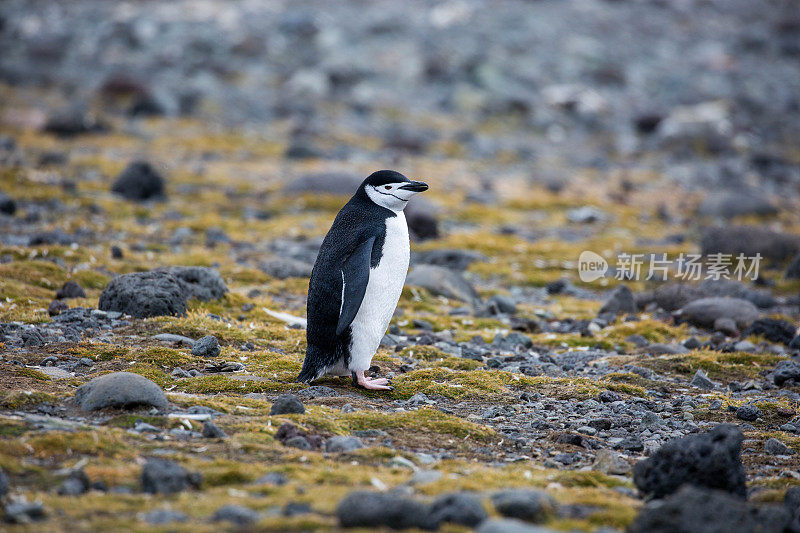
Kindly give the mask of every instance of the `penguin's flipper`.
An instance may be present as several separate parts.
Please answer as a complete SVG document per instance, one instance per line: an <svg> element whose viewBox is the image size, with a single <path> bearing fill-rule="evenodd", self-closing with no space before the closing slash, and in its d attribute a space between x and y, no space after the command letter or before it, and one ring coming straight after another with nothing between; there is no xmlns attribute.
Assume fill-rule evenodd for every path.
<svg viewBox="0 0 800 533"><path fill-rule="evenodd" d="M357 246L353 253L344 263L341 269L343 283L341 307L336 330L336 335L341 335L354 319L360 307L365 294L369 279L370 263L375 236L372 236Z"/></svg>

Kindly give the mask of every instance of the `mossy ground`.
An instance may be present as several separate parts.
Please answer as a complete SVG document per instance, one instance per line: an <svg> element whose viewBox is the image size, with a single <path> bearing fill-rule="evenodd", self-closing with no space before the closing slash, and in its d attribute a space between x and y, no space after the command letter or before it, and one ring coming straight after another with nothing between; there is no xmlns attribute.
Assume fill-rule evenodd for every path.
<svg viewBox="0 0 800 533"><path fill-rule="evenodd" d="M113 133L60 139L27 128L1 126L0 133L15 137L19 150L31 157L51 149L68 154L69 162L54 168L11 167L0 170L0 190L17 199L22 215L35 203L59 201L58 216L44 217L36 229L71 232L89 227L96 236L83 245L0 246L0 255L15 259L0 266L0 321L44 322L56 290L67 280L76 280L88 293L69 305L95 307L102 288L113 275L175 264L215 266L232 291L216 303L191 302L187 316L137 320L101 341L94 339L9 353L0 348L0 466L11 475L16 492L45 504L49 518L44 525L49 531L147 530L139 514L162 507L187 512L190 522L168 526L169 531L217 531L207 517L223 504L238 504L269 512L258 526L266 530L303 530L335 527L334 505L351 489L401 486L413 472L388 465L398 453L420 463L416 453L446 452L449 457L434 466L444 477L417 490L426 497L457 489L485 491L516 486L547 488L561 503L594 506L596 511L581 519L550 518L550 526L588 530L603 526L623 528L632 520L639 502L614 488L631 486L630 479L583 471L544 468L538 458L519 461L515 445L475 415L493 405L514 405L524 393L538 392L548 398L582 401L609 389L629 398L648 398L652 389L672 387L621 369L631 363L671 376L690 377L700 367L718 381L753 378L777 362L776 356L696 351L686 355L621 355L607 359L616 370L600 379L526 375L486 369L476 361L454 357L432 348L416 347L397 353L383 348L375 360L382 373L396 372L392 393L363 392L344 379L326 379L319 383L339 390L340 397L307 399L305 415L269 416L269 407L276 394L306 388L294 382L305 352L304 333L268 316L264 307L303 315L307 280L276 280L258 270L259 244L278 238L298 239L323 235L345 198L311 195L287 196L280 192L287 176L324 169L318 160L286 163L282 158L289 121L276 121L258 135L210 127L200 120L137 120L138 136L125 134L124 124L112 120ZM455 248L480 251L490 259L472 264L466 271L484 297L516 287L533 290L563 277L594 291L615 286L614 278L587 285L578 280L575 263L582 250L594 250L610 258L617 252L693 252L693 244L642 246L642 239L657 239L686 229L681 222L665 222L654 215L660 203L672 204L673 187L634 170L626 178L646 186L619 200L620 175L579 169L570 185L558 194L534 184L507 153L487 162L498 176L498 203L488 206L466 201L466 192L482 180L469 161L458 159L461 146L442 143L428 156L404 158L401 165L408 176L425 176L445 227L443 237L414 249ZM206 405L224 413L215 422L230 435L223 441L153 440L128 430L140 419L163 429L200 425L141 412L103 412L68 430L43 431L24 421L23 415L73 396L76 386L102 373L123 370L140 373L164 387L177 406ZM54 494L64 470L82 463L91 479L136 489L142 460L158 451L204 475L203 490L168 497L93 492L77 498ZM488 340L511 329L503 320L450 315L461 303L407 287L403 292L395 322L405 329L417 317L463 341L478 335ZM594 346L634 353L628 337L638 333L652 342L678 342L690 335L689 328L642 316L639 322L619 322L591 339L573 334L532 333L533 345L560 351ZM146 154L168 179L168 201L137 205L110 194L110 183L128 161ZM326 436L370 429L384 430L387 436L364 438L369 447L344 456L287 448L274 440L275 430L285 421ZM152 338L160 332L196 337L215 334L222 346L221 360L245 363L246 372L176 380L169 375L175 367L202 370L207 362ZM593 318L602 300L554 295L520 306L520 317ZM35 366L47 355L92 359L92 372L60 381L17 363ZM565 210L591 204L613 215L612 219L583 228L566 222ZM764 405L765 419L755 423L761 440L783 416L777 406ZM397 402L421 391L438 402L432 407L405 411ZM279 511L289 501L308 502L319 513L289 518ZM372 147L376 140L345 131L330 144ZM290 483L282 488L252 484L270 470L285 473ZM379 157L347 166L346 171L364 174L387 165ZM7 107L26 107L27 99L0 85L0 97ZM204 233L209 228L221 228L233 241L208 247ZM192 231L179 247L166 244L179 226ZM779 291L796 291L796 286L767 271ZM580 239L562 239L557 231L564 226L584 234ZM758 484L773 491L785 488L777 471L774 482L760 480ZM462 126L437 116L443 133L454 133ZM248 209L267 213L266 217L242 219ZM236 251L235 243L254 243L253 252ZM401 372L404 358L416 360L413 370ZM111 245L123 248L123 259L112 258ZM800 451L798 438L779 437ZM730 421L733 415L724 411L711 416ZM501 229L511 223L520 230L512 234ZM632 289L650 288L651 283L635 282ZM748 468L763 466L754 455ZM342 412L346 403L356 411Z"/></svg>

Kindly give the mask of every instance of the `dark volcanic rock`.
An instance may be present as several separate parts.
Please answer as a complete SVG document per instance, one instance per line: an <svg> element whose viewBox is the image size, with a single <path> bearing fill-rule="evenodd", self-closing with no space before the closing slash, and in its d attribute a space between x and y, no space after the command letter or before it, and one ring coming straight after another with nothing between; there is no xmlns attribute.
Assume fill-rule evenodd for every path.
<svg viewBox="0 0 800 533"><path fill-rule="evenodd" d="M776 366L773 372L773 379L776 385L781 386L787 381L792 380L800 382L800 363L794 360L785 360L779 362Z"/></svg>
<svg viewBox="0 0 800 533"><path fill-rule="evenodd" d="M16 202L9 196L1 192L0 193L0 213L8 215L14 215L16 211Z"/></svg>
<svg viewBox="0 0 800 533"><path fill-rule="evenodd" d="M790 519L790 514L785 509L775 506L759 506L745 503L725 492L703 489L687 486L666 500L652 502L642 509L637 517L627 530L628 533L723 533L730 532L755 533L782 533Z"/></svg>
<svg viewBox="0 0 800 533"><path fill-rule="evenodd" d="M788 321L766 317L755 320L743 333L743 336L756 335L762 336L772 342L788 345L795 336L796 329L793 324L789 323Z"/></svg>
<svg viewBox="0 0 800 533"><path fill-rule="evenodd" d="M151 406L161 409L166 409L169 405L164 393L158 385L138 374L123 372L116 372L95 378L76 389L74 401L83 411L92 411L109 407L118 407L127 408L139 406Z"/></svg>
<svg viewBox="0 0 800 533"><path fill-rule="evenodd" d="M754 421L758 419L762 414L760 409L753 405L744 405L737 408L736 413L736 418L747 421Z"/></svg>
<svg viewBox="0 0 800 533"><path fill-rule="evenodd" d="M736 257L740 253L747 257L753 257L759 252L762 258L775 261L784 261L796 255L800 250L800 236L776 232L765 228L746 226L725 226L707 228L703 231L700 244L702 254L707 255L715 253L731 254Z"/></svg>
<svg viewBox="0 0 800 533"><path fill-rule="evenodd" d="M129 164L116 179L112 187L112 192L132 201L144 201L154 199L163 199L165 196L165 187L163 178L148 162L142 161L136 161Z"/></svg>
<svg viewBox="0 0 800 533"><path fill-rule="evenodd" d="M743 435L738 427L724 423L705 433L671 440L664 445L650 457L636 464L633 469L634 481L638 489L646 496L660 498L672 493L685 484L723 490L743 499L746 495L745 472L740 457L740 451Z"/></svg>
<svg viewBox="0 0 800 533"><path fill-rule="evenodd" d="M271 408L270 415L285 414L297 413L301 414L305 413L305 408L297 396L290 394L283 394L276 399Z"/></svg>
<svg viewBox="0 0 800 533"><path fill-rule="evenodd" d="M423 504L396 494L358 491L351 493L342 500L337 507L336 512L341 527L357 527L374 528L384 526L396 529L402 529L415 527L427 528L428 508Z"/></svg>
<svg viewBox="0 0 800 533"><path fill-rule="evenodd" d="M83 288L76 282L72 280L68 280L57 292L56 295L56 299L60 299L85 298L86 294Z"/></svg>
<svg viewBox="0 0 800 533"><path fill-rule="evenodd" d="M462 492L441 495L434 500L430 506L427 521L428 528L437 529L443 523L450 523L462 525L470 527L475 527L488 517L479 498L474 495L469 493Z"/></svg>
<svg viewBox="0 0 800 533"><path fill-rule="evenodd" d="M610 297L600 309L599 314L612 313L610 314L629 313L635 313L637 310L633 294L627 286L623 285L619 285L612 293Z"/></svg>
<svg viewBox="0 0 800 533"><path fill-rule="evenodd" d="M177 493L192 488L199 488L202 479L200 473L191 473L178 463L158 458L152 458L147 461L143 468L141 476L141 483L143 492L154 494L170 494Z"/></svg>
<svg viewBox="0 0 800 533"><path fill-rule="evenodd" d="M159 316L182 316L186 314L186 305L187 297L183 284L173 275L168 272L159 271L125 274L114 278L103 291L99 300L99 309L106 311L116 311L139 318L143 318Z"/></svg>
<svg viewBox="0 0 800 533"><path fill-rule="evenodd" d="M219 342L215 336L210 335L201 338L195 342L191 349L191 354L198 357L213 358L219 356L221 352Z"/></svg>
<svg viewBox="0 0 800 533"><path fill-rule="evenodd" d="M700 327L713 328L716 320L722 318L731 318L739 328L746 327L758 318L759 313L757 308L747 300L724 297L709 297L694 301L681 308L678 312L680 319Z"/></svg>
<svg viewBox="0 0 800 533"><path fill-rule="evenodd" d="M555 509L555 502L550 496L541 491L530 489L509 489L495 493L491 498L492 503L500 514L507 517L520 519L532 522L543 522Z"/></svg>
<svg viewBox="0 0 800 533"><path fill-rule="evenodd" d="M164 269L157 269L156 272L165 271L173 275L178 280L184 291L187 299L196 299L202 301L207 301L216 300L222 298L228 291L227 285L217 270L208 267L190 266L174 266Z"/></svg>

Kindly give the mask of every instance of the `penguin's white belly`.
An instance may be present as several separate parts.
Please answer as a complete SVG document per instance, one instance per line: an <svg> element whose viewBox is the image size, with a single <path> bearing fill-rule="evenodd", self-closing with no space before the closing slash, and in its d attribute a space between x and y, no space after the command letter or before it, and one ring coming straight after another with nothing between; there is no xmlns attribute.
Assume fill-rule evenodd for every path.
<svg viewBox="0 0 800 533"><path fill-rule="evenodd" d="M371 365L371 361L388 327L400 297L409 266L409 238L405 215L401 212L386 219L386 230L381 259L376 267L370 269L370 276L362 303L351 325L352 329L350 351L350 360L349 369L355 371L368 369Z"/></svg>

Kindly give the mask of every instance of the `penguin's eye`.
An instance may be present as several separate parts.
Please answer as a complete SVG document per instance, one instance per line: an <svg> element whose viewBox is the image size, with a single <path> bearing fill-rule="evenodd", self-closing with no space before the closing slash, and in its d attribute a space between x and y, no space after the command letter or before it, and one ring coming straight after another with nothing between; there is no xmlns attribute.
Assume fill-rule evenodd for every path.
<svg viewBox="0 0 800 533"><path fill-rule="evenodd" d="M391 190L392 188L392 186L390 185L386 185L383 187L387 190Z"/></svg>

